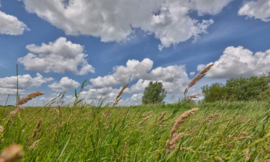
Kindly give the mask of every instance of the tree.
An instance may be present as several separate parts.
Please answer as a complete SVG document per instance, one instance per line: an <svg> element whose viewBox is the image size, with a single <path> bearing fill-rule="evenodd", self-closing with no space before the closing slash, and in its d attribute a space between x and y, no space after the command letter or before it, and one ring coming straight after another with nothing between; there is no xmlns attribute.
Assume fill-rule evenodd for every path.
<svg viewBox="0 0 270 162"><path fill-rule="evenodd" d="M207 85L202 87L202 91L205 95L204 101L205 100L207 102L213 102L226 99L226 89L224 85L220 83L215 83L210 86Z"/></svg>
<svg viewBox="0 0 270 162"><path fill-rule="evenodd" d="M157 82L153 83L152 80L147 87L145 89L144 94L142 98L142 103L145 104L154 104L161 103L164 99L165 98L167 93L164 88L162 83L161 82Z"/></svg>
<svg viewBox="0 0 270 162"><path fill-rule="evenodd" d="M202 91L205 95L205 101L208 102L213 102L222 100L233 101L254 101L267 100L270 96L270 72L268 75L254 76L247 78L239 77L241 78L232 78L226 81L226 84L215 83L210 86L206 85L207 86L202 87Z"/></svg>

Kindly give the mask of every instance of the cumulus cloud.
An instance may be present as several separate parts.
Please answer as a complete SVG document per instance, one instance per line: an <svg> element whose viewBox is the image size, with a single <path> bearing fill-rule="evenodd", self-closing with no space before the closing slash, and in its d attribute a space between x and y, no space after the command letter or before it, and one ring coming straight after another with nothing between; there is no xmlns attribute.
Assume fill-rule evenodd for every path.
<svg viewBox="0 0 270 162"><path fill-rule="evenodd" d="M190 72L190 76L194 76L195 74L195 72Z"/></svg>
<svg viewBox="0 0 270 162"><path fill-rule="evenodd" d="M101 88L91 88L87 91L83 91L80 93L80 97L82 98L88 103L94 102L96 104L101 103L99 102L103 99L106 99L104 103L105 104L112 103L116 97L120 90L121 89L118 89L110 87L105 87Z"/></svg>
<svg viewBox="0 0 270 162"><path fill-rule="evenodd" d="M184 88L183 84L187 83L189 81L187 72L184 65L174 65L166 67L159 67L152 70L153 65L153 61L149 59L145 59L140 62L137 60L128 60L125 66L119 66L115 67L113 73L102 77L100 76L96 78L90 80L94 88L105 87L111 87L119 85L124 85L129 82L139 79L136 84L132 85L131 87L126 89L126 92L129 93L141 92L148 85L150 81L158 81L162 82L165 87L170 94L175 94L173 93L181 92Z"/></svg>
<svg viewBox="0 0 270 162"><path fill-rule="evenodd" d="M204 64L199 64L197 67L197 71L200 71L204 69L206 65Z"/></svg>
<svg viewBox="0 0 270 162"><path fill-rule="evenodd" d="M120 100L118 104L118 105L123 106L139 105L143 102L142 101L143 93L135 93L137 94L133 94L131 97L124 100Z"/></svg>
<svg viewBox="0 0 270 162"><path fill-rule="evenodd" d="M186 86L190 81L187 74L186 70L185 65L173 65L165 67L159 67L152 69L153 65L153 61L147 58L141 61L135 60L128 60L125 66L120 66L114 67L113 73L102 77L100 76L96 78L91 79L90 81L93 85L87 87L88 90L86 90L81 93L81 97L85 99L89 103L93 101L96 103L100 102L100 99L106 99L106 103L112 103L122 87L114 88L117 86L123 86L129 82L136 82L133 84L126 88L124 92L124 97L125 99L120 101L118 105L133 105L140 104L142 95L145 88L149 83L151 81L156 82L154 81L162 82L166 90L169 97L172 98L178 94L182 94ZM133 95L129 98L126 98L126 95Z"/></svg>
<svg viewBox="0 0 270 162"><path fill-rule="evenodd" d="M258 0L256 1L251 1L244 4L240 9L238 13L239 15L246 16L252 18L259 19L266 22L270 21L270 1L268 0Z"/></svg>
<svg viewBox="0 0 270 162"><path fill-rule="evenodd" d="M70 79L67 77L63 77L60 81L59 83L54 83L47 86L53 90L53 91L58 92L62 92L77 88L80 86L80 83L74 80Z"/></svg>
<svg viewBox="0 0 270 162"><path fill-rule="evenodd" d="M31 77L29 74L21 75L18 76L19 82L19 94L21 95L25 94L25 91L30 89L34 87L39 87L43 84L49 82L53 80L53 78L45 78L41 75L38 72L36 77ZM14 96L16 95L17 91L17 76L12 76L10 77L0 78L0 98L7 100L6 99L8 95L12 95L9 98L9 103L7 104L13 104L15 103L15 99ZM2 103L5 103L3 100Z"/></svg>
<svg viewBox="0 0 270 162"><path fill-rule="evenodd" d="M100 76L94 79L91 79L90 81L93 85L95 87L110 87L118 85L122 85L126 84L131 81L138 78L147 78L148 76L147 72L152 69L153 63L153 61L147 58L140 62L137 60L128 60L126 64L126 66L118 66L114 67L114 69L113 74L102 77Z"/></svg>
<svg viewBox="0 0 270 162"><path fill-rule="evenodd" d="M29 30L25 24L23 22L19 21L17 17L10 15L7 14L1 11L0 12L0 34L15 35L22 35L25 30ZM0 6L1 8L1 4Z"/></svg>
<svg viewBox="0 0 270 162"><path fill-rule="evenodd" d="M232 0L219 0L221 1L215 0L195 0L191 1L195 6L195 7L197 10L199 15L209 14L214 15L215 15L221 12L221 10L225 7L223 6L227 6Z"/></svg>
<svg viewBox="0 0 270 162"><path fill-rule="evenodd" d="M44 78L41 74L37 73L36 76L37 77L31 77L31 75L27 74L18 76L19 94L21 95L25 95L25 91L30 89L34 87L39 87L43 84L47 83L53 80L53 78ZM10 77L0 78L0 98L7 98L7 95L11 95L9 99L9 100L8 104L12 104L16 103L14 95L15 96L17 92L17 76L12 76ZM2 103L4 103L3 101Z"/></svg>
<svg viewBox="0 0 270 162"><path fill-rule="evenodd" d="M19 89L23 89L25 90L29 89L33 87L38 87L45 83L46 83L53 80L53 78L44 78L41 74L37 73L37 76L33 78L28 74L23 75L19 75L18 78ZM17 87L17 76L12 76L10 77L0 78L0 88L5 88L16 89Z"/></svg>
<svg viewBox="0 0 270 162"><path fill-rule="evenodd" d="M201 34L205 33L209 25L213 24L213 20L198 20L189 16L190 12L197 11L199 16L206 14L214 15L219 13L231 0L149 0L145 1L141 0L132 0L128 1L124 0L105 1L95 0L90 1L86 0L72 0L68 1L50 0L43 0L42 2L38 2L35 0L23 0L26 10L31 13L34 13L38 16L46 20L57 27L64 30L67 35L89 35L102 38L100 40L104 42L113 41L122 41L130 39L131 36L135 28L139 28L146 32L154 34L155 37L161 41L159 47L160 51L163 47L167 47L185 41L193 37L196 39Z"/></svg>
<svg viewBox="0 0 270 162"><path fill-rule="evenodd" d="M208 77L217 78L225 78L238 77L242 76L243 77L258 76L264 74L268 74L270 71L270 50L268 50L264 52L256 52L255 54L251 51L241 46L237 47L234 47L230 46L232 47L227 47L223 53L223 55L215 62L213 67L211 69L207 74Z"/></svg>
<svg viewBox="0 0 270 162"><path fill-rule="evenodd" d="M130 88L125 88L127 89L123 92L128 93L134 94L133 93L143 92L145 88L146 87L147 87L150 81L148 80L139 79L137 82L138 83L133 84Z"/></svg>
<svg viewBox="0 0 270 162"><path fill-rule="evenodd" d="M63 37L61 37L54 42L51 42L47 44L43 43L39 46L34 44L28 45L26 47L30 52L25 56L18 59L18 63L19 62L24 65L26 70L38 71L42 71L47 73L51 72L58 73L64 73L65 71L69 71L77 75L84 75L90 72L95 73L94 68L86 61L87 54L83 53L84 48L82 45L73 43L69 41Z"/></svg>
<svg viewBox="0 0 270 162"><path fill-rule="evenodd" d="M43 95L43 96L38 99L38 104L42 106L43 106L51 102L51 101L59 96L59 93L51 93L49 94L45 94L46 96ZM73 101L71 100L75 97L72 95L64 95L64 96L61 101L59 100L58 100L59 98L56 100L57 101L54 105L53 103L54 106L59 105L63 104L62 103L62 100L63 102L64 100L63 105L68 104L71 102Z"/></svg>
<svg viewBox="0 0 270 162"><path fill-rule="evenodd" d="M111 87L122 85L122 86L129 82L138 80L137 82L125 89L124 93L132 94L137 93L142 93L150 81L154 81L162 82L166 90L170 97L172 97L179 93L183 93L185 87L189 81L188 75L186 69L184 65L175 65L164 67L159 67L152 69L153 65L153 61L149 59L145 59L140 62L137 60L128 60L126 66L119 66L115 67L113 73L102 77L100 76L96 78L90 80L92 84L91 87L93 88L92 91L94 92L97 90L94 88L100 88L104 94L108 94L113 100L118 93L120 89L115 89ZM94 98L98 96L101 97L101 95L94 95L96 93L88 92L86 93ZM103 91L105 87L109 88L107 93Z"/></svg>

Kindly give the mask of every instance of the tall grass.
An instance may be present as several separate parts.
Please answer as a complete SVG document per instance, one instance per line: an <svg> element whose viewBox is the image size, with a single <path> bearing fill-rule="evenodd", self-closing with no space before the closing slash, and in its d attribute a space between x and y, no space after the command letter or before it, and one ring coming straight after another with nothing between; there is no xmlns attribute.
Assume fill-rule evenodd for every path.
<svg viewBox="0 0 270 162"><path fill-rule="evenodd" d="M0 132L1 150L12 144L19 144L23 146L24 154L22 160L26 162L33 161L207 161L266 161L270 159L270 124L269 120L270 114L269 104L265 102L246 102L226 103L207 103L195 106L200 109L194 114L186 118L177 129L177 132L183 133L169 154L166 154L166 142L171 139L171 131L176 121L184 112L188 111L196 105L184 103L163 105L155 105L133 106L128 108L122 107L115 108L98 106L84 107L79 108L75 107L61 107L61 116L55 111L56 107L26 108L13 115L8 114L10 109L4 107L0 109L5 110L0 122L3 127L3 132ZM37 133L33 136L35 129ZM147 113L152 111L151 115ZM167 113L163 116L165 110ZM142 124L140 123L147 118Z"/></svg>

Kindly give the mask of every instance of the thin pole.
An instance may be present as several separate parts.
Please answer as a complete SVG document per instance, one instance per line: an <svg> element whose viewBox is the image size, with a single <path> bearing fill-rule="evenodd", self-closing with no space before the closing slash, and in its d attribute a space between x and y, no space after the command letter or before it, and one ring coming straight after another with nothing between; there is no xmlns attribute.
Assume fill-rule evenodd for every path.
<svg viewBox="0 0 270 162"><path fill-rule="evenodd" d="M8 94L5 104L5 108L7 105L7 104L10 94Z"/></svg>
<svg viewBox="0 0 270 162"><path fill-rule="evenodd" d="M16 64L16 68L17 80L17 90L16 101L20 100L19 99L18 86L19 86L18 79L18 64Z"/></svg>

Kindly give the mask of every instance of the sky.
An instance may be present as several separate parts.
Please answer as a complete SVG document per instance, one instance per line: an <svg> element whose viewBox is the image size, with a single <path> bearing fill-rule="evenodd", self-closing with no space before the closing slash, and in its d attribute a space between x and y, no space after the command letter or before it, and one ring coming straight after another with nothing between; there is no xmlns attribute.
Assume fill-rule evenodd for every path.
<svg viewBox="0 0 270 162"><path fill-rule="evenodd" d="M19 78L19 91L21 98L34 91L44 91L45 95L30 102L28 106L43 105L62 92L66 91L65 101L71 101L74 97L74 89L79 90L82 82L86 79L89 84L82 90L81 95L87 103L93 102L97 104L101 98L106 98L106 102L112 102L122 87L130 82L128 88L124 91L123 98L118 104L126 106L141 104L144 88L152 81L162 82L167 92L166 102L171 103L176 102L183 97L184 89L197 73L210 63L214 63L214 65L204 78L188 91L188 95L201 93L201 86L209 85L216 82L225 83L227 79L234 77L243 77L258 76L270 73L270 0L134 0L44 0L40 1L32 0L0 0L0 104L4 105L9 94L8 104L15 105L16 87L16 64L18 64Z"/></svg>

